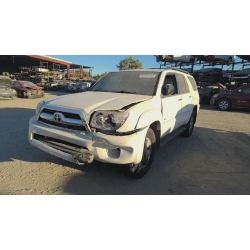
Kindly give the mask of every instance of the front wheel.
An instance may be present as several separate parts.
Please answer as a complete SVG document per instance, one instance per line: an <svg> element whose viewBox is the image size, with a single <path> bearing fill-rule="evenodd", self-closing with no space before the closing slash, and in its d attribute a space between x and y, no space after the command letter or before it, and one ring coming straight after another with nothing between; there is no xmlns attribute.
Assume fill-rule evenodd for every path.
<svg viewBox="0 0 250 250"><path fill-rule="evenodd" d="M149 128L146 135L144 145L142 159L140 163L136 164L128 164L128 169L129 175L135 178L140 178L144 176L149 170L152 164L154 157L156 149L156 145L155 144L156 140L154 131L150 128Z"/></svg>
<svg viewBox="0 0 250 250"><path fill-rule="evenodd" d="M232 105L230 100L223 98L219 100L218 99L217 106L220 110L225 111L231 109L231 107Z"/></svg>

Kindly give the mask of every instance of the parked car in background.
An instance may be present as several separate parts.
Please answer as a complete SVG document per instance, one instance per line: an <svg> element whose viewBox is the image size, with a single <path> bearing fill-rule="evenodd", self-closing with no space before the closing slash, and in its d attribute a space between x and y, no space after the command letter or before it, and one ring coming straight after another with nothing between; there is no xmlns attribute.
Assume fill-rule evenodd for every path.
<svg viewBox="0 0 250 250"><path fill-rule="evenodd" d="M228 65L232 64L233 61L234 63L236 56L234 55L208 55L207 57L206 55L206 60L211 61L215 63L219 61L223 61L224 62Z"/></svg>
<svg viewBox="0 0 250 250"><path fill-rule="evenodd" d="M58 90L58 82L48 82L50 83L46 83L44 86L44 90Z"/></svg>
<svg viewBox="0 0 250 250"><path fill-rule="evenodd" d="M19 97L28 98L38 98L44 96L44 92L42 88L43 87L39 87L35 84L31 82L27 81L21 81L17 80L19 81L15 81L13 86L11 87L16 90L17 94Z"/></svg>
<svg viewBox="0 0 250 250"><path fill-rule="evenodd" d="M197 85L204 82L205 83L215 84L219 83L224 84L228 83L230 79L230 77L228 73L219 68L203 68L203 69L196 71L190 74L196 79Z"/></svg>
<svg viewBox="0 0 250 250"><path fill-rule="evenodd" d="M214 103L211 103L215 105L219 108L219 109L225 111L225 110L229 110L234 107L250 107L250 85L246 85L233 91L228 93L219 94L216 96L215 97Z"/></svg>
<svg viewBox="0 0 250 250"><path fill-rule="evenodd" d="M74 82L70 82L66 85L65 90L67 92L74 92L76 88L75 85L77 84Z"/></svg>
<svg viewBox="0 0 250 250"><path fill-rule="evenodd" d="M17 93L16 90L12 89L12 81L9 77L5 76L0 76L0 99L13 99L17 97Z"/></svg>
<svg viewBox="0 0 250 250"><path fill-rule="evenodd" d="M245 69L235 72L231 78L232 81L243 84L246 83L244 84L250 83L250 68L245 68Z"/></svg>
<svg viewBox="0 0 250 250"><path fill-rule="evenodd" d="M250 61L250 55L237 55L238 57L244 60Z"/></svg>
<svg viewBox="0 0 250 250"><path fill-rule="evenodd" d="M78 91L78 92L82 92L86 91L91 87L91 83L89 82L80 82L78 86L79 86Z"/></svg>
<svg viewBox="0 0 250 250"><path fill-rule="evenodd" d="M196 56L188 55L156 55L156 61L159 62L170 62L168 63L177 62L188 63L192 63L196 61Z"/></svg>
<svg viewBox="0 0 250 250"><path fill-rule="evenodd" d="M229 92L224 85L220 84L216 85L218 86L206 86L203 88L201 88L198 90L200 98L200 103L203 104L210 104L210 101L213 96L217 94L221 94Z"/></svg>
<svg viewBox="0 0 250 250"><path fill-rule="evenodd" d="M69 84L68 85L66 89L67 92L73 92L75 93L87 91L90 88L91 84L92 83L86 82L75 82L77 83Z"/></svg>

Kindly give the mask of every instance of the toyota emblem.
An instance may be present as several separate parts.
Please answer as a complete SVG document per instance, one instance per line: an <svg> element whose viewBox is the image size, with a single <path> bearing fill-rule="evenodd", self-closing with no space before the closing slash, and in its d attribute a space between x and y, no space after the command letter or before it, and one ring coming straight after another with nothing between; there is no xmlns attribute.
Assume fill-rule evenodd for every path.
<svg viewBox="0 0 250 250"><path fill-rule="evenodd" d="M56 112L56 113L53 114L54 120L58 122L62 120L62 115L61 114Z"/></svg>

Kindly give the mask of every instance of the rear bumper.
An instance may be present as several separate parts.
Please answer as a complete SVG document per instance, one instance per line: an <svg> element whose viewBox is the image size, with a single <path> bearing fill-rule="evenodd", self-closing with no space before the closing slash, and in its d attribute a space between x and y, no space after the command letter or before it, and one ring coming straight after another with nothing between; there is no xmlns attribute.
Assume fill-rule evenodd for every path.
<svg viewBox="0 0 250 250"><path fill-rule="evenodd" d="M93 156L93 159L103 162L119 164L138 163L141 161L145 138L148 128L145 128L133 134L124 136L111 135L107 135L100 133L88 133L71 130L48 125L37 121L36 117L32 117L29 122L29 140L32 145L42 150L65 160L79 164L84 164L92 161L91 156L89 161L81 161L78 156L74 153L56 148L47 144L42 141L35 139L36 135L39 135L57 140L64 146L68 144L75 146L84 152Z"/></svg>

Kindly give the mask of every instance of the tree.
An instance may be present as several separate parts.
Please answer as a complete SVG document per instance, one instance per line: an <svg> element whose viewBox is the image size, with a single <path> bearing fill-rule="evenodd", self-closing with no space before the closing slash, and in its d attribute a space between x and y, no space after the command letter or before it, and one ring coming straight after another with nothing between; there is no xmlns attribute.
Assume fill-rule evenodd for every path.
<svg viewBox="0 0 250 250"><path fill-rule="evenodd" d="M105 72L101 74L97 74L92 77L96 80L99 80L101 78L105 75L109 73L107 72Z"/></svg>
<svg viewBox="0 0 250 250"><path fill-rule="evenodd" d="M119 64L115 66L120 70L127 69L142 69L143 67L142 63L137 59L136 59L131 56L128 56L130 57L123 60L121 60Z"/></svg>

